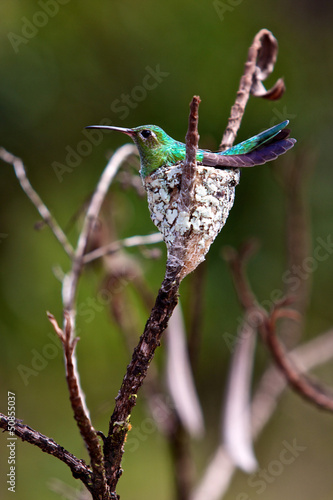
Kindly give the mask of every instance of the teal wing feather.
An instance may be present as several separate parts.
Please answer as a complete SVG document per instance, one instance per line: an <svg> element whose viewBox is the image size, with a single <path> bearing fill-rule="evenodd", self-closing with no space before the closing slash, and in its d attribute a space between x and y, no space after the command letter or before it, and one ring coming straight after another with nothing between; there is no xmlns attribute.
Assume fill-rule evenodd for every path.
<svg viewBox="0 0 333 500"><path fill-rule="evenodd" d="M221 155L234 155L245 154L250 152L256 149L260 146L274 137L282 130L288 125L289 121L285 119L285 121L262 132L236 145L221 153Z"/></svg>
<svg viewBox="0 0 333 500"><path fill-rule="evenodd" d="M217 168L231 168L250 167L268 162L273 160L293 147L296 142L294 138L289 138L290 131L288 129L282 128L276 132L276 127L272 134L272 129L271 129L263 133L269 132L269 134L260 139L259 146L258 144L247 153L235 153L236 146L225 152L215 153L201 150L198 156L198 160L204 165L211 166Z"/></svg>

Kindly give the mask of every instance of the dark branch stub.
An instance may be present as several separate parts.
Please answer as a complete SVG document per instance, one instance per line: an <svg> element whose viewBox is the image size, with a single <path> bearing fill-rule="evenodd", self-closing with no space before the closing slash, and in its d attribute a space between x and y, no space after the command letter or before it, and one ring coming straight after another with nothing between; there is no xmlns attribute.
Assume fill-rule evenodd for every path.
<svg viewBox="0 0 333 500"><path fill-rule="evenodd" d="M186 135L186 156L182 171L181 186L181 204L184 210L189 210L192 205L193 188L196 176L196 156L198 148L199 137L198 130L198 120L199 118L198 113L199 105L201 101L199 96L194 96L190 104L190 112L188 124L188 131Z"/></svg>

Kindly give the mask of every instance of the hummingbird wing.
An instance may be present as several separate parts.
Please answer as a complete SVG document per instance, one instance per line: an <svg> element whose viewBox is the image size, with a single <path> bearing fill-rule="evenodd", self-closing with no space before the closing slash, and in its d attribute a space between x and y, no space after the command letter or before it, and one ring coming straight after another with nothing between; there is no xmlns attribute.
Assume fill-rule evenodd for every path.
<svg viewBox="0 0 333 500"><path fill-rule="evenodd" d="M201 161L203 165L212 166L218 168L231 168L250 167L268 162L273 160L293 147L297 140L289 137L290 129L280 129L286 122L283 123L256 136L235 146L224 152L220 153L214 153L203 151L202 159ZM249 146L251 140L255 145L251 147L249 152L243 152L245 143Z"/></svg>
<svg viewBox="0 0 333 500"><path fill-rule="evenodd" d="M285 121L266 130L238 144L230 148L222 153L228 155L241 154L245 154L250 152L271 140L280 133L289 124L289 120L285 120Z"/></svg>

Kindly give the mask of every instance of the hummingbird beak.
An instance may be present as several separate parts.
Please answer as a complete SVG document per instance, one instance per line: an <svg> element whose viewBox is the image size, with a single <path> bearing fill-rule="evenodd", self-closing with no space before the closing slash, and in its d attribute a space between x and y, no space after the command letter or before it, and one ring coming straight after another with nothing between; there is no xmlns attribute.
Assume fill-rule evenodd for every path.
<svg viewBox="0 0 333 500"><path fill-rule="evenodd" d="M89 129L104 129L118 131L123 133L131 137L132 137L136 134L135 133L132 129L119 127L114 126L100 125L93 125L91 126L87 126L84 128Z"/></svg>

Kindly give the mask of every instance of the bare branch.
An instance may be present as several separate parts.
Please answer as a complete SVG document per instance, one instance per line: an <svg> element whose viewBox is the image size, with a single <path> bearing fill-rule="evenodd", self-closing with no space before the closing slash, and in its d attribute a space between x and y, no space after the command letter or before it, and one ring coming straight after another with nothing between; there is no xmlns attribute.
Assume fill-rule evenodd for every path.
<svg viewBox="0 0 333 500"><path fill-rule="evenodd" d="M64 311L64 330L66 334L65 353L67 373L66 374L72 408L81 434L87 445L93 467L96 474L96 487L104 494L107 488L103 457L98 436L91 422L83 391L81 387L79 374L77 368L77 362L75 354L75 346L76 342L75 335L75 298L79 278L84 264L83 260L90 233L96 220L110 185L120 166L128 156L137 153L134 145L126 144L117 150L111 158L101 176L88 207L73 259L71 271L64 277L62 290Z"/></svg>
<svg viewBox="0 0 333 500"><path fill-rule="evenodd" d="M77 458L58 444L52 439L38 432L16 419L14 427L12 421L13 420L0 412L0 427L6 431L10 429L14 428L15 435L19 437L22 441L26 441L33 445L37 446L39 448L44 452L57 458L66 464L71 470L73 477L79 479L84 483L88 490L92 492L91 470L84 461Z"/></svg>
<svg viewBox="0 0 333 500"><path fill-rule="evenodd" d="M174 268L170 269L167 268L165 277L157 296L156 301L139 342L133 353L131 362L128 367L116 400L115 408L110 421L109 429L109 433L104 443L104 452L107 477L111 478L110 483L111 491L115 491L118 480L122 472L121 467L121 462L124 450L123 447L126 436L130 426L129 421L132 409L135 406L137 394L145 378L156 349L160 344L160 340L163 332L166 328L170 317L178 301L178 297L179 279L174 272Z"/></svg>
<svg viewBox="0 0 333 500"><path fill-rule="evenodd" d="M161 233L154 233L149 235L137 236L129 237L122 240L112 242L104 246L98 248L84 255L83 259L83 263L86 264L91 262L97 259L114 253L118 251L123 248L128 248L136 246L140 246L159 243L163 241Z"/></svg>
<svg viewBox="0 0 333 500"><path fill-rule="evenodd" d="M186 158L182 169L181 188L181 199L180 203L184 211L188 210L193 205L192 200L193 189L196 173L196 157L199 139L198 128L198 109L201 101L199 96L194 96L190 104L190 113L188 123L188 130L186 136Z"/></svg>
<svg viewBox="0 0 333 500"><path fill-rule="evenodd" d="M101 492L101 498L107 498L108 490L104 469L102 449L100 443L97 433L92 424L82 404L82 400L81 393L76 374L75 367L75 348L79 338L77 337L73 338L71 330L71 324L69 314L65 311L65 331L61 330L55 318L52 314L48 313L48 317L55 330L63 344L66 368L66 377L68 386L71 405L73 410L75 419L88 450L91 461L91 465L93 473L93 481L95 490Z"/></svg>
<svg viewBox="0 0 333 500"><path fill-rule="evenodd" d="M224 151L232 146L235 139L243 117L246 105L251 94L258 97L264 97L270 99L279 99L282 95L285 89L282 78L278 80L272 89L267 92L261 82L273 71L277 53L277 41L270 31L262 29L256 35L248 52L248 56L240 83L235 103L232 107L227 126L220 145L220 151Z"/></svg>
<svg viewBox="0 0 333 500"><path fill-rule="evenodd" d="M68 255L72 258L74 254L74 250L63 231L37 193L33 188L27 176L24 165L21 159L11 154L3 148L0 148L0 158L5 162L13 166L17 178L23 190L34 205L45 223L49 226L53 233Z"/></svg>
<svg viewBox="0 0 333 500"><path fill-rule="evenodd" d="M275 411L277 405L277 401L288 384L287 380L276 366L274 364L266 370L261 379L252 401L252 424L253 436L257 437ZM333 356L333 330L330 330L289 352L288 356L292 363L301 368L302 373L308 372L318 365L328 362Z"/></svg>
<svg viewBox="0 0 333 500"><path fill-rule="evenodd" d="M275 326L275 322L278 317L288 317L292 319L299 319L299 313L294 310L288 310L284 309L290 299L286 299L275 306L275 310L269 315L259 306L252 292L246 279L244 255L240 254L233 250L229 252L229 261L239 298L242 305L248 312L252 307L252 311L257 310L258 314L258 320L257 327L264 341L269 348L277 364L284 374L294 390L309 401L324 409L333 411L333 396L327 394L326 389L322 388L317 382L311 381L301 376L298 370L293 367L288 360L287 356L276 337Z"/></svg>
<svg viewBox="0 0 333 500"><path fill-rule="evenodd" d="M325 410L333 411L333 395L328 393L327 389L323 387L317 382L313 381L308 378L303 376L300 372L290 361L282 346L279 342L276 336L276 318L284 316L286 312L276 309L266 321L265 324L266 332L266 342L277 364L293 389L301 396L310 402Z"/></svg>
<svg viewBox="0 0 333 500"><path fill-rule="evenodd" d="M72 265L72 269L64 281L63 288L63 301L65 310L70 311L72 322L74 329L74 303L78 280L84 263L83 259L86 248L89 235L94 224L98 216L101 206L109 188L120 166L126 159L129 155L136 154L137 150L134 145L126 144L121 147L113 154L104 171L100 179L92 197L88 208L86 214L82 230L80 234Z"/></svg>

